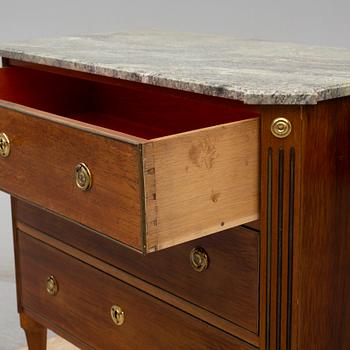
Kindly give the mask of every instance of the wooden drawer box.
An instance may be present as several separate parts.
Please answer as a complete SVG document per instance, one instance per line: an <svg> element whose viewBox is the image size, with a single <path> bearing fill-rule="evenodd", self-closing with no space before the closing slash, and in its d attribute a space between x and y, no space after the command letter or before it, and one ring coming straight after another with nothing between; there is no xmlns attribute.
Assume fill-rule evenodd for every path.
<svg viewBox="0 0 350 350"><path fill-rule="evenodd" d="M192 317L78 260L23 233L18 232L18 258L19 262L21 306L26 310L49 320L55 329L66 332L84 340L87 344L82 348L107 349L172 349L221 349L246 350L254 348L207 324ZM118 326L112 321L111 310L112 305L118 306L124 311L124 323ZM50 276L54 277L57 284L50 287L48 294L46 281ZM123 317L119 316L115 320L122 323Z"/></svg>
<svg viewBox="0 0 350 350"><path fill-rule="evenodd" d="M144 256L111 241L105 237L96 234L92 231L68 221L63 218L22 201L15 199L12 206L13 213L20 228L22 224L36 229L57 240L82 251L160 288L216 315L256 334L258 333L259 280L259 233L242 227L232 228L218 234L205 237L148 255ZM201 272L196 271L191 264L191 252L196 248L204 249L208 259L208 267Z"/></svg>
<svg viewBox="0 0 350 350"><path fill-rule="evenodd" d="M0 70L0 130L5 150L8 137L10 145L9 155L1 158L0 188L105 234L138 251L149 252L165 248L257 219L258 215L259 116L254 109L237 102L146 86L113 80L115 85L17 67L8 67Z"/></svg>

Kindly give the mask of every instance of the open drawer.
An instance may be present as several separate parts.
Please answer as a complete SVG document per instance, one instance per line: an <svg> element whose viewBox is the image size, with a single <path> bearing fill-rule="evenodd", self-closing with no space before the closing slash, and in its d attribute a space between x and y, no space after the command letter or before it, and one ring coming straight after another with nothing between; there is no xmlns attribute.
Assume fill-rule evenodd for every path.
<svg viewBox="0 0 350 350"><path fill-rule="evenodd" d="M91 228L139 251L151 252L258 219L259 113L254 108L235 101L183 92L136 83L129 83L115 79L110 83L68 76L20 67L8 67L0 70L0 127L1 157L0 188L8 192Z"/></svg>

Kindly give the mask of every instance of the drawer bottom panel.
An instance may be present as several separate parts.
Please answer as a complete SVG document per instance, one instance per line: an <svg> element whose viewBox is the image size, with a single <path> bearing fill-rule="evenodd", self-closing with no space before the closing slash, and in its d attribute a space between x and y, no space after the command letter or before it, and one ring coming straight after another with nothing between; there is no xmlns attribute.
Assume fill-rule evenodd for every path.
<svg viewBox="0 0 350 350"><path fill-rule="evenodd" d="M49 322L95 349L114 349L118 350L149 349L155 350L174 349L212 349L251 350L255 348L151 296L145 293L30 236L22 232L18 232L17 244L20 284L20 304L50 321ZM113 322L111 312L112 306L117 306L121 308L124 314L124 321L122 325L117 325ZM55 295L51 295L47 290L47 281L52 276L57 284L48 289Z"/></svg>

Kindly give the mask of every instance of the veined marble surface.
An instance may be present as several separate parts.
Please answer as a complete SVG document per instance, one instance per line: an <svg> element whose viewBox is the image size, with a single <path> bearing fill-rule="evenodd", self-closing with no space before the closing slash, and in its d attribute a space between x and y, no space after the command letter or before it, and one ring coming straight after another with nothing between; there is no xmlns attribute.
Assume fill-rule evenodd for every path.
<svg viewBox="0 0 350 350"><path fill-rule="evenodd" d="M249 104L315 104L320 101L350 95L350 49L345 49L251 40L242 40L223 36L147 31L149 32L117 33L49 39L40 39L15 43L0 44L0 56L36 63L161 86L244 101Z"/></svg>

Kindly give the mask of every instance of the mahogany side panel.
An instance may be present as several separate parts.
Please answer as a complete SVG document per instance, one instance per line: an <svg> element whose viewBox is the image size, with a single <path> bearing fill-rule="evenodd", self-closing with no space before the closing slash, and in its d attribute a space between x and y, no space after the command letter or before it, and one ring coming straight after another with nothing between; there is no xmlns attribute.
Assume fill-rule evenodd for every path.
<svg viewBox="0 0 350 350"><path fill-rule="evenodd" d="M350 221L348 217L350 205L350 97L320 103L316 106L292 107L266 107L262 119L262 207L261 304L261 348L275 350L303 350L350 349L350 322L350 282L349 278L350 264ZM271 121L277 117L285 117L291 121L293 128L292 134L284 139L275 138L270 131Z"/></svg>
<svg viewBox="0 0 350 350"><path fill-rule="evenodd" d="M327 350L331 349L344 350L350 349L350 201L350 97L320 103L314 107L306 107L304 115L303 140L302 216L302 226L300 250L299 334L299 350Z"/></svg>

